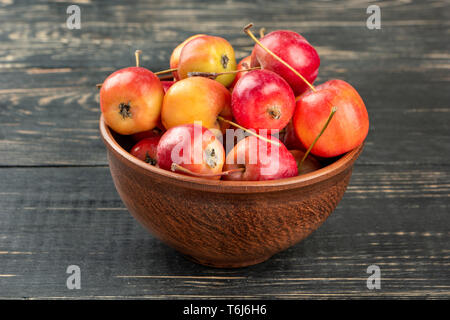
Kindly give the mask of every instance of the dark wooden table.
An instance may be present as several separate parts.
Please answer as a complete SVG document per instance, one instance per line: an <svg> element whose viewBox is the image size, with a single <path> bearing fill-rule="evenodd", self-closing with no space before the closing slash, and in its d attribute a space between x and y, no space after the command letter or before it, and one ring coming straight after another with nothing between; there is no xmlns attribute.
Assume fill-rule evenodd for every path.
<svg viewBox="0 0 450 320"><path fill-rule="evenodd" d="M327 298L450 298L450 238L449 225L450 169L449 165L450 145L449 125L450 119L450 3L446 1L385 1L381 2L347 1L122 1L35 1L1 0L0 9L0 298L271 298L294 299ZM364 152L357 162L350 185L341 203L324 225L309 238L260 265L239 269L214 269L194 264L150 235L129 215L113 186L98 129L99 109L98 91L94 86L114 70L134 64L134 49L143 49L142 64L156 71L167 67L171 50L190 34L207 33L226 37L233 45L239 59L251 52L252 42L241 30L249 21L268 30L291 29L303 34L317 49L322 59L318 84L331 78L341 78L353 84L365 100L370 116L371 125ZM381 30L368 30L366 9L372 3L381 7ZM81 30L68 30L66 8L75 3L81 8ZM69 290L66 286L68 265L78 265L81 270L81 289ZM367 289L367 267L373 263L381 268L381 289Z"/></svg>

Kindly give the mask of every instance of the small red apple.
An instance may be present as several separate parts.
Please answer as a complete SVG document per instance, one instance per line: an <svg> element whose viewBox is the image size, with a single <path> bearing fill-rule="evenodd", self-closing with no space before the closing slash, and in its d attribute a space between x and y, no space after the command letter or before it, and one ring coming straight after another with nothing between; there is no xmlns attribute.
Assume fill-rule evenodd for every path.
<svg viewBox="0 0 450 320"><path fill-rule="evenodd" d="M288 124L294 112L295 106L295 97L291 89L286 81L275 73L267 70L255 70L248 72L240 78L233 90L232 95L232 112L237 123L246 128L258 130L262 129L273 130L281 130Z"/></svg>
<svg viewBox="0 0 450 320"><path fill-rule="evenodd" d="M157 165L157 146L161 137L159 136L155 136L153 137L145 138L141 140L136 144L134 145L130 151L131 154L139 159L148 163L152 165Z"/></svg>
<svg viewBox="0 0 450 320"><path fill-rule="evenodd" d="M161 83L157 76L147 69L140 67L130 67L113 72L103 83L100 90L100 106L105 121L109 127L118 133L126 135L132 134L153 129L157 125L159 120L164 93Z"/></svg>
<svg viewBox="0 0 450 320"><path fill-rule="evenodd" d="M178 68L179 61L181 53L182 50L187 43L192 40L196 38L202 36L206 36L203 34L197 34L189 37L176 47L173 51L170 58L170 69L174 69ZM175 80L179 80L179 77L177 71L173 71L172 73L174 77Z"/></svg>
<svg viewBox="0 0 450 320"><path fill-rule="evenodd" d="M265 141L253 136L249 136L244 139L240 140L232 150L228 153L224 167L224 171L241 168L245 169L241 172L230 173L222 178L226 180L238 180L253 181L272 180L286 178L296 176L298 172L297 164L294 157L282 143L276 138L272 136L267 137L272 141L277 142L280 144L278 145Z"/></svg>
<svg viewBox="0 0 450 320"><path fill-rule="evenodd" d="M306 149L310 146L321 131L329 116L332 107L338 107L336 113L321 137L317 141L311 151L312 154L322 157L332 157L340 155L349 151L360 145L367 136L369 128L369 122L368 113L362 99L358 93L351 85L344 81L340 80L331 80L315 87L315 91L309 90L299 97L296 104L296 108L293 119L293 124L297 135Z"/></svg>
<svg viewBox="0 0 450 320"><path fill-rule="evenodd" d="M222 144L211 131L200 125L191 123L174 127L168 130L161 138L157 148L157 154L158 164L160 168L168 170L176 171L177 166L186 169L194 174L205 175L205 178L214 179L220 179L220 175L225 159L225 152Z"/></svg>
<svg viewBox="0 0 450 320"><path fill-rule="evenodd" d="M260 39L261 43L279 57L301 74L309 83L313 83L317 76L320 63L320 58L313 46L302 36L292 31L286 30L280 30L271 32ZM264 69L272 71L278 74L287 81L292 88L296 96L302 93L308 89L308 85L294 73L268 53L259 45L255 44L251 60L251 67L260 66Z"/></svg>
<svg viewBox="0 0 450 320"><path fill-rule="evenodd" d="M244 58L238 63L237 68L238 71L248 69L250 68L251 60L251 56L248 56ZM236 73L236 75L232 83L229 88L232 89L233 89L237 82L247 71L243 71L243 72Z"/></svg>

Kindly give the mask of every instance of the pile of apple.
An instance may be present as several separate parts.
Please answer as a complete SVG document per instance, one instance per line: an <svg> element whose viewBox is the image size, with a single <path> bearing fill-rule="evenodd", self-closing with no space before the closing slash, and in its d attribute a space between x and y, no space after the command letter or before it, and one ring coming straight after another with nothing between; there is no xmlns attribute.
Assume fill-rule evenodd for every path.
<svg viewBox="0 0 450 320"><path fill-rule="evenodd" d="M139 52L136 53L136 66L119 70L113 73L102 83L100 91L100 106L106 124L118 134L129 135L138 143L129 151L134 156L152 165L183 174L211 179L242 180L271 180L291 177L321 168L321 159L339 156L357 147L364 141L369 129L368 113L361 97L351 85L341 80L331 80L316 86L312 85L318 74L320 58L313 46L302 36L292 31L284 30L273 31L265 35L261 32L259 39L251 32L251 24L243 29L256 42L252 53L236 64L234 49L228 41L220 37L200 34L188 38L174 49L170 59L170 69L156 73L139 66ZM164 73L173 73L169 82L158 76ZM237 129L246 134L240 136L236 134Z"/></svg>

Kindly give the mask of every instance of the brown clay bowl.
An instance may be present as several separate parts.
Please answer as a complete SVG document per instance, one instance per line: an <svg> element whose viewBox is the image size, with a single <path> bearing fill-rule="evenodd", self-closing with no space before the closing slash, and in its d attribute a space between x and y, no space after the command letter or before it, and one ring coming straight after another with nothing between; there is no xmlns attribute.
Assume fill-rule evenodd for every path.
<svg viewBox="0 0 450 320"><path fill-rule="evenodd" d="M314 172L291 178L279 180L250 182L244 181L212 181L171 172L152 166L130 155L126 150L126 141L117 142L123 137L114 136L101 117L100 122L101 135L106 146L111 174L118 193L132 215L154 235L192 260L200 264L217 267L242 267L259 263L306 238L323 223L335 208L343 196L351 176L353 164L363 149L362 145L323 168Z"/></svg>

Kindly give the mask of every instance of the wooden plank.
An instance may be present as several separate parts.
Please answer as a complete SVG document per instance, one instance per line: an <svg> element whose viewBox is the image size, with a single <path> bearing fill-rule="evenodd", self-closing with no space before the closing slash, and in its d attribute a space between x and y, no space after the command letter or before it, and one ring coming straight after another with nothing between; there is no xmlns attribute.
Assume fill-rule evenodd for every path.
<svg viewBox="0 0 450 320"><path fill-rule="evenodd" d="M446 166L414 167L416 166L385 166L357 167L348 190L337 209L322 227L306 240L259 265L240 269L216 269L195 265L147 233L126 211L116 193L107 168L0 168L0 217L0 297L53 298L225 298L229 297L301 299L318 298L446 298L450 296L449 249L450 235L447 222L449 206L450 176ZM79 265L82 273L82 290L68 290L65 286L67 265ZM366 288L367 266L377 264L382 272L382 289L373 291Z"/></svg>
<svg viewBox="0 0 450 320"><path fill-rule="evenodd" d="M386 1L377 3L352 0L343 2L243 1L131 1L124 3L101 0L45 1L0 1L0 252L0 298L208 298L274 298L293 299L324 298L450 298L448 217L450 177L447 156L450 152L449 119L449 15L450 3L446 1ZM133 51L138 48L144 50L143 65L155 70L166 68L172 48L189 35L204 32L226 37L234 45L238 59L251 52L252 44L241 28L250 21L269 30L292 29L301 33L318 49L322 62L318 83L334 78L342 78L355 86L367 104L371 121L371 128L363 155L357 162L351 184L343 200L328 221L308 239L257 266L234 270L207 268L191 263L147 233L127 212L114 189L106 164L105 151L98 134L98 91L93 87L115 69L134 64ZM69 30L65 27L66 7L76 3L82 8L82 30ZM368 4L378 4L382 11L382 30L370 31L365 27ZM71 264L80 265L82 272L82 290L66 289L66 267ZM382 290L368 291L366 267L375 263L382 269Z"/></svg>
<svg viewBox="0 0 450 320"><path fill-rule="evenodd" d="M399 67L420 68L417 64L410 64L402 58L413 57L427 63L437 59L448 68L448 42L442 40L434 34L444 34L449 25L445 15L450 6L447 1L393 1L378 3L382 10L382 30L372 32L365 27L367 16L366 9L371 2L353 0L339 3L327 2L305 2L293 5L289 1L268 3L241 1L209 1L207 5L200 1L134 1L125 5L108 1L80 2L82 30L68 30L65 26L67 2L35 1L31 4L25 1L5 2L0 8L1 30L0 69L40 67L48 68L83 67L87 68L106 67L116 68L133 63L132 52L138 47L144 50L143 62L155 67L166 66L170 52L177 44L191 34L205 32L227 37L237 49L237 56L241 57L249 52L253 42L243 34L242 27L251 21L259 28L263 26L270 30L288 28L302 33L318 48L319 54L326 56L328 61L358 60L362 58L377 59L395 58Z"/></svg>
<svg viewBox="0 0 450 320"><path fill-rule="evenodd" d="M284 15L278 20L259 20L250 19L251 15L238 13L217 19L213 14L206 17L199 14L191 17L195 22L187 25L180 17L169 17L157 11L159 18L141 17L141 21L135 15L135 10L131 5L127 11L117 10L123 18L119 18L108 12L101 16L101 22L97 15L90 21L82 22L82 30L68 30L63 23L65 16L47 13L37 21L10 21L11 15L9 10L0 31L0 37L2 41L0 69L40 67L64 68L69 67L98 68L97 67L117 68L135 63L133 53L137 47L143 50L142 62L153 67L167 66L171 50L188 36L202 32L226 37L235 48L237 57L240 58L250 53L254 43L242 32L242 27L251 21L255 23L255 30L264 26L268 31L286 28L302 33L317 49L319 54L325 58L324 62L341 62L345 60L380 60L397 59L395 67L412 70L419 68L430 68L434 62L448 69L448 44L441 41L435 34L444 32L450 26L447 20L435 20L433 14L438 14L443 8L425 11L427 17L422 19L406 16L407 20L402 20L400 14L394 15L390 21L384 16L392 10L383 11L382 29L375 31L368 30L365 25L366 18L365 7L348 10L349 14L355 11L359 13L348 21L342 18L330 22L329 15L338 15L342 12L334 12L335 5L329 3L330 7L314 20L310 17L315 11L307 7L301 9L301 13L295 11ZM408 58L417 60L424 65L412 63ZM120 21L132 16L134 21ZM21 10L30 10L27 6Z"/></svg>

